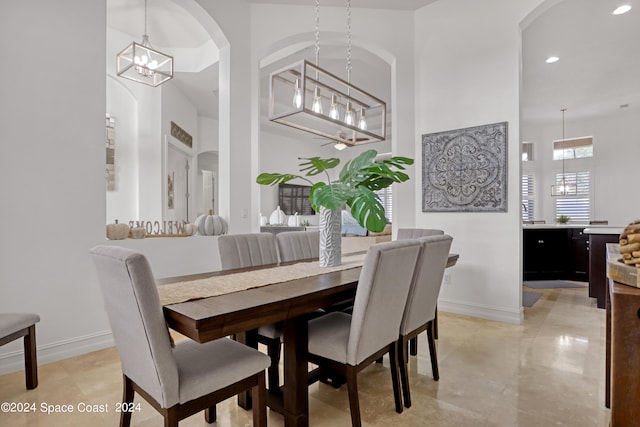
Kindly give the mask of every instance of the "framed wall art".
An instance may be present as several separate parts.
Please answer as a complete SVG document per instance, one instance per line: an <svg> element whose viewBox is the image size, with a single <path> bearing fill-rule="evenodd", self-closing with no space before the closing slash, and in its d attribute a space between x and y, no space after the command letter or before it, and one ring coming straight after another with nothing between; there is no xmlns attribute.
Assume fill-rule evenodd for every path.
<svg viewBox="0 0 640 427"><path fill-rule="evenodd" d="M507 212L507 166L508 122L497 123L422 135L422 212Z"/></svg>

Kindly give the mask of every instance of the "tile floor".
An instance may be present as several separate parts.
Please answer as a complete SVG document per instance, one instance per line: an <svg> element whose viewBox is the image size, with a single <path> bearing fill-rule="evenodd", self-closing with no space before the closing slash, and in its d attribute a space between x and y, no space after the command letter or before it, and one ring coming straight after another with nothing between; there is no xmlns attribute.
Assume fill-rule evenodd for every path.
<svg viewBox="0 0 640 427"><path fill-rule="evenodd" d="M585 289L535 290L545 294L532 308L525 308L525 323L517 326L440 312L440 338L438 342L440 382L432 381L428 351L424 338L420 336L419 355L411 360L410 366L413 406L400 414L394 413L391 385L386 357L384 365L372 365L359 375L359 387L364 426L471 426L475 427L608 426L608 411L604 406L604 370L605 312L596 308ZM121 394L121 374L116 350L112 348L40 366L38 389L26 392L22 372L0 376L0 402L34 402L38 412L26 414L0 413L0 426L20 427L43 426L118 426L118 415L113 409ZM336 390L324 384L314 384L310 389L310 424L315 427L350 426L350 420L346 386ZM218 404L218 426L251 426L251 414L236 406L234 399ZM132 426L162 426L162 418L140 398L142 411L133 415ZM70 404L75 408L72 414L46 414L41 411L43 404ZM78 413L78 406L82 404L108 405L107 413ZM208 426L200 413L180 423L180 426ZM269 411L269 426L283 426L282 416Z"/></svg>

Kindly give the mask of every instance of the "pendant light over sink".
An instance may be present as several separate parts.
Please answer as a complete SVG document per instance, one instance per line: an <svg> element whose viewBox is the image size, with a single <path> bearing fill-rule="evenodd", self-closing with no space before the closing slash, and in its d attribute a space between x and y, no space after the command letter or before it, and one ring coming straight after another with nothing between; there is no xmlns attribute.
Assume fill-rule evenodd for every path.
<svg viewBox="0 0 640 427"><path fill-rule="evenodd" d="M562 115L562 139L561 143L562 155L562 174L560 179L556 178L556 184L551 186L551 196L570 196L577 195L577 183L566 183L565 164L565 112L568 110L565 108L561 109Z"/></svg>
<svg viewBox="0 0 640 427"><path fill-rule="evenodd" d="M305 60L298 61L293 64L271 73L269 83L269 120L324 137L335 142L337 149L385 140L386 116L386 103L365 91L351 84L351 0L347 0L347 77L346 81L319 67L319 0L316 0L315 51L315 64Z"/></svg>

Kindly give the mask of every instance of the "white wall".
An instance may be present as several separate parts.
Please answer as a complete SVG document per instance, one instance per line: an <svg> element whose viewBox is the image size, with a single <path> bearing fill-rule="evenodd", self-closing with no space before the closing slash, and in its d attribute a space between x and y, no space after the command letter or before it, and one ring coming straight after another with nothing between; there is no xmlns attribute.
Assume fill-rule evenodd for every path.
<svg viewBox="0 0 640 427"><path fill-rule="evenodd" d="M196 188L197 166L196 154L199 150L200 138L198 133L199 127L199 120L196 107L190 102L178 88L169 81L161 86L162 104L162 119L161 123L162 135L162 140L157 142L158 149L164 149L163 144L167 144L164 160L165 167L161 182L162 206L163 220L174 221L186 221L191 222L195 220L196 205L194 188ZM192 148L171 135L171 122L175 123L186 132L192 136ZM168 209L168 191L167 186L168 174L172 174L174 178L174 209ZM189 171L185 170L187 161L189 165ZM188 192L190 196L187 203L186 195Z"/></svg>
<svg viewBox="0 0 640 427"><path fill-rule="evenodd" d="M0 160L0 191L3 196L2 223L8 225L0 244L0 312L29 311L40 313L41 321L37 326L39 363L43 363L101 348L113 343L88 249L105 242L105 116L106 112L105 51L99 47L106 46L106 6L104 0L55 2L36 0L30 2L0 2L0 52L7 63L16 64L0 71L0 113L3 119L0 134L4 150ZM200 18L214 32L217 46L224 46L223 37L212 21L219 22L227 41L226 51L221 54L221 61L226 61L226 87L220 89L226 117L221 118L220 144L228 148L232 138L235 146L224 155L226 195L230 211L238 212L242 206L252 207L250 177L243 168L231 169L231 161L241 164L252 146L246 119L250 107L249 76L249 8L245 1L234 0L206 1L178 0L188 10L208 10L213 18ZM185 238L176 243L181 251L172 251L152 239L121 244L138 245L161 275L181 274L183 264L193 269L210 267L193 265L213 240ZM22 369L21 342L14 342L0 348L0 372ZM61 51L72 47L74 54L65 56L65 67L50 67L43 74L42 64L59 64ZM232 230L251 230L248 217L231 219ZM160 142L160 130L141 129L150 141ZM140 117L141 123L157 123L161 114L159 108L149 114L157 118ZM160 200L149 200L145 205L160 206ZM159 169L152 171L162 183Z"/></svg>
<svg viewBox="0 0 640 427"><path fill-rule="evenodd" d="M444 310L515 323L522 321L521 292L521 240L520 217L519 105L520 23L541 0L520 1L492 0L480 2L469 0L439 1L421 9L415 14L416 66L416 132L415 145L417 182L415 197L416 210L421 210L422 203L420 170L422 166L420 134L506 121L509 125L508 164L508 213L416 213L416 227L443 229L454 238L452 251L460 254L460 262L448 273L451 282L443 285L439 307Z"/></svg>
<svg viewBox="0 0 640 427"><path fill-rule="evenodd" d="M0 312L29 311L40 313L41 321L37 326L39 358L41 362L95 349L110 343L110 333L88 252L89 248L105 240L104 117L106 112L105 53L106 38L104 1L86 2L81 0L61 2L39 1L26 2L1 2L0 8L0 52L5 60L15 66L2 68L0 82L0 114L3 118L0 134L4 150L0 160L0 191L3 196L2 223L10 225L3 234L0 259ZM21 342L16 342L0 348L0 370L21 369ZM60 53L71 48L75 54L65 55L64 66L51 66L42 72L42 64L60 64Z"/></svg>
<svg viewBox="0 0 640 427"><path fill-rule="evenodd" d="M593 136L594 157L586 159L565 160L565 171L590 170L592 177L593 202L591 219L608 220L610 225L623 226L637 218L640 211L640 200L630 195L634 192L628 187L633 180L629 172L636 169L635 161L640 150L637 145L640 140L640 123L637 112L620 110L615 115L579 121L565 120L565 137L570 138L584 136ZM554 198L550 196L550 187L554 180L555 174L562 172L562 161L553 161L553 140L561 139L562 129L559 113L558 123L548 124L530 124L523 128L523 140L534 143L534 161L522 163L522 172L534 174L537 185L536 198L536 218L545 220L549 223L553 223L555 217Z"/></svg>
<svg viewBox="0 0 640 427"><path fill-rule="evenodd" d="M107 80L107 106L106 110L115 120L115 147L114 152L115 178L113 191L107 191L106 217L107 223L113 223L117 218L123 223L129 219L139 219L138 212L139 202L138 198L139 172L137 117L138 106L135 97L120 80L108 75Z"/></svg>

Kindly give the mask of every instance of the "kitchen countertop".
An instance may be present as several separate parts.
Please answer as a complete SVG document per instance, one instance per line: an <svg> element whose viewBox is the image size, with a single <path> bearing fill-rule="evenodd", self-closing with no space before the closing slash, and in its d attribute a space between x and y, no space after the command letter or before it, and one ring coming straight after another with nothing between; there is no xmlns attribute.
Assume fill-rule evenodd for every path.
<svg viewBox="0 0 640 427"><path fill-rule="evenodd" d="M549 228L579 228L602 229L608 228L619 229L621 230L625 228L623 226L609 225L605 225L591 224L593 225L585 224L579 224L571 223L565 224L551 223L546 224L523 224L522 227L525 228L542 228L540 229Z"/></svg>
<svg viewBox="0 0 640 427"><path fill-rule="evenodd" d="M590 226L584 230L584 234L616 234L618 235L622 233L625 227L621 226L610 226L606 225L608 226L604 226L598 227Z"/></svg>

